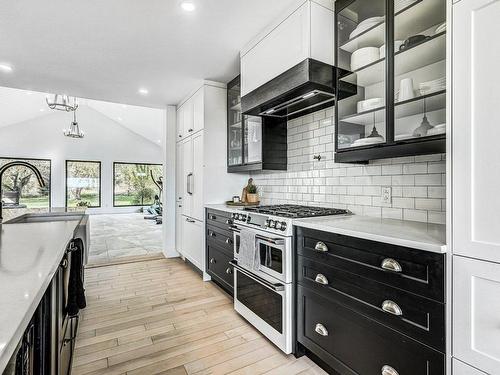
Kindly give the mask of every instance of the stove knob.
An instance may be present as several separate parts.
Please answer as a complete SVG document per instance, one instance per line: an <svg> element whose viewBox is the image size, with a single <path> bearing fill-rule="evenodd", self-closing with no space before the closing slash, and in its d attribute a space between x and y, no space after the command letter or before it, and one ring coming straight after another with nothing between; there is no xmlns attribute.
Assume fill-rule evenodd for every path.
<svg viewBox="0 0 500 375"><path fill-rule="evenodd" d="M286 222L282 222L281 225L281 231L285 231L287 226Z"/></svg>
<svg viewBox="0 0 500 375"><path fill-rule="evenodd" d="M276 222L273 220L269 220L269 228L275 228Z"/></svg>
<svg viewBox="0 0 500 375"><path fill-rule="evenodd" d="M279 230L281 229L282 223L278 221L276 221L275 226L276 229Z"/></svg>
<svg viewBox="0 0 500 375"><path fill-rule="evenodd" d="M243 221L244 219L244 215L243 214L239 214L238 219L238 220Z"/></svg>
<svg viewBox="0 0 500 375"><path fill-rule="evenodd" d="M270 220L268 219L266 219L265 223L265 227L269 227L270 225Z"/></svg>

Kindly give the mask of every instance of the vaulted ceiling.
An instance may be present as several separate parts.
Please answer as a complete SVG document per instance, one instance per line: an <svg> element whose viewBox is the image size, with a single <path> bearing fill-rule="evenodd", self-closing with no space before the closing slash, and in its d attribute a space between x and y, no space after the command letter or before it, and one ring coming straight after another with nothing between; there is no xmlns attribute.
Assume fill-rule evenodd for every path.
<svg viewBox="0 0 500 375"><path fill-rule="evenodd" d="M239 73L239 50L266 26L293 4L297 0L192 0L196 7L194 12L183 12L179 0L52 0L48 1L32 0L0 1L0 63L10 64L14 70L10 73L0 73L0 85L39 91L65 93L75 96L122 103L154 107L163 107L168 104L176 104L204 79L227 82ZM137 93L141 86L150 92L144 96Z"/></svg>

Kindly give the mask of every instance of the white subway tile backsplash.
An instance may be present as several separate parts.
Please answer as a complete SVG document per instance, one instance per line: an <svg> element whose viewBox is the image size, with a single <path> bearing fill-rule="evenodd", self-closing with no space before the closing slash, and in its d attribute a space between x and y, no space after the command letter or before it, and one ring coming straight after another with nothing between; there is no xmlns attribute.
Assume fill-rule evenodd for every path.
<svg viewBox="0 0 500 375"><path fill-rule="evenodd" d="M348 208L356 214L378 217L445 224L446 218L446 168L445 155L441 154L416 156L389 159L373 160L367 165L334 163L334 132L333 107L288 122L288 170L284 172L253 172L252 176L261 189L261 203L266 204L288 203L343 208ZM390 186L392 190L392 203L381 203L381 186ZM313 155L321 155L321 161L313 160Z"/></svg>

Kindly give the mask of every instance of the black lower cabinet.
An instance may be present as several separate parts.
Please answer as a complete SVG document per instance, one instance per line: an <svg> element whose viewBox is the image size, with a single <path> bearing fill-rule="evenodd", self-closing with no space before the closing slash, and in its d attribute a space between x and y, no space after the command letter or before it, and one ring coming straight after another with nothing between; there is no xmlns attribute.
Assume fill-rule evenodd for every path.
<svg viewBox="0 0 500 375"><path fill-rule="evenodd" d="M234 285L233 266L229 262L234 258L228 254L228 252L211 244L207 240L207 272L213 279L216 283L232 296L233 294Z"/></svg>
<svg viewBox="0 0 500 375"><path fill-rule="evenodd" d="M360 375L385 374L416 375L445 375L445 358L444 354L416 341L358 313L330 298L326 298L299 284L297 288L297 341L339 374Z"/></svg>

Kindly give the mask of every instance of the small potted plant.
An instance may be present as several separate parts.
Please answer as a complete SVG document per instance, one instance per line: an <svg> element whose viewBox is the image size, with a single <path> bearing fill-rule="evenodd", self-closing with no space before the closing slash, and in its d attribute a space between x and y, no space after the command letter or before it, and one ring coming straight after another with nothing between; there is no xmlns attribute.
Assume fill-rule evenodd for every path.
<svg viewBox="0 0 500 375"><path fill-rule="evenodd" d="M252 183L247 186L247 196L246 194L247 202L250 203L258 203L259 201L258 186Z"/></svg>

